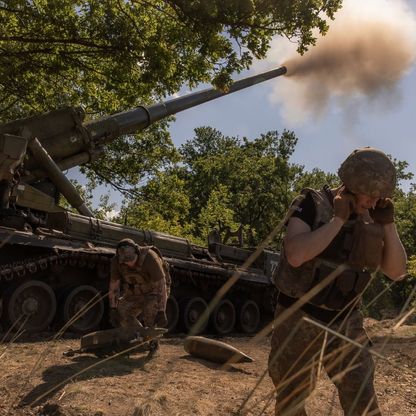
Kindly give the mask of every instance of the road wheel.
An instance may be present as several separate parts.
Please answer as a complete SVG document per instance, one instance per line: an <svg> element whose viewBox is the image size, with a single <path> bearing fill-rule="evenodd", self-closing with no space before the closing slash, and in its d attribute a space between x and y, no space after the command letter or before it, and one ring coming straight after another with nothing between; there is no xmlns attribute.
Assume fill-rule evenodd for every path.
<svg viewBox="0 0 416 416"><path fill-rule="evenodd" d="M17 331L24 322L23 328L28 332L39 332L48 328L54 318L57 304L55 294L51 287L43 281L31 280L23 283L15 288L7 302L7 313L9 321L16 331Z"/></svg>
<svg viewBox="0 0 416 416"><path fill-rule="evenodd" d="M167 328L169 332L173 332L177 325L179 320L179 306L177 301L174 296L170 295L167 301L166 308L166 314L168 322Z"/></svg>
<svg viewBox="0 0 416 416"><path fill-rule="evenodd" d="M65 325L79 314L80 316L70 324L69 329L74 332L83 333L90 332L97 328L103 317L104 311L104 303L98 290L92 286L88 285L81 285L70 290L64 301L62 312L62 315Z"/></svg>
<svg viewBox="0 0 416 416"><path fill-rule="evenodd" d="M260 310L256 302L252 300L246 300L241 306L239 310L238 319L239 327L242 332L250 334L256 332L260 321Z"/></svg>
<svg viewBox="0 0 416 416"><path fill-rule="evenodd" d="M194 335L197 334L202 333L205 329L209 320L205 318L202 322L200 319L207 308L207 304L203 298L197 297L192 298L186 299L181 303L182 307L182 322L186 333Z"/></svg>
<svg viewBox="0 0 416 416"><path fill-rule="evenodd" d="M216 333L223 335L229 334L234 328L236 320L236 313L235 308L233 304L230 300L226 299L222 299L217 305L214 309L210 317L211 324Z"/></svg>

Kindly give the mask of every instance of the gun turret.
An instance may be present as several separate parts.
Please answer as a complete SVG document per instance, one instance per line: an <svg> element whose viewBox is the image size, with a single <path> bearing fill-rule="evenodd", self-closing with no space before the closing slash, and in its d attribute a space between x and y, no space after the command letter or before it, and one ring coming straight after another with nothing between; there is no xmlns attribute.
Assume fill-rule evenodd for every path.
<svg viewBox="0 0 416 416"><path fill-rule="evenodd" d="M11 204L31 210L46 212L55 212L61 210L56 203L58 192L65 196L69 203L83 215L92 216L73 185L61 171L93 161L104 151L103 146L123 135L140 132L153 123L184 110L256 84L286 74L286 67L281 67L273 70L237 81L225 92L211 88L147 107L143 106L91 121L84 122L85 114L82 108L66 108L0 125L0 210L4 213Z"/></svg>

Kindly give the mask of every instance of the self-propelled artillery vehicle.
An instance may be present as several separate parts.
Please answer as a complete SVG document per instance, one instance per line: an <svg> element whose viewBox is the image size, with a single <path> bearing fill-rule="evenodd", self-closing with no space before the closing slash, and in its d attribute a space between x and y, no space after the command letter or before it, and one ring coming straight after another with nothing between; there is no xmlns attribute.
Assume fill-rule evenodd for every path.
<svg viewBox="0 0 416 416"><path fill-rule="evenodd" d="M141 245L154 245L159 249L169 265L172 282L171 293L167 307L169 329L188 332L201 315L220 287L237 272L240 278L210 314L211 330L220 334L227 334L237 329L248 334L255 331L263 314L272 311L273 286L271 282L272 271L277 262L278 253L263 249L249 267L242 267L254 251L230 245L214 239L205 247L191 244L188 240L154 231L141 230L95 218L63 171L96 160L105 150L105 145L123 135L139 132L156 121L191 107L284 74L287 68L282 67L274 70L237 81L225 92L208 89L147 107L139 107L85 123L82 108L66 108L0 125L0 307L2 327L23 327L29 332L38 332L67 323L71 331L88 332L98 328L106 319L109 265L118 241L124 238L131 238ZM56 204L61 193L79 214L69 212Z"/></svg>

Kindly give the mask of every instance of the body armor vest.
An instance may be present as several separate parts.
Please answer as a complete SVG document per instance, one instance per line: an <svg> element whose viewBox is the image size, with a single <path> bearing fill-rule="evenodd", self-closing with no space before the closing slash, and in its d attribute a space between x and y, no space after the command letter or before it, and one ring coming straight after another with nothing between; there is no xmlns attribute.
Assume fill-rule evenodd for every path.
<svg viewBox="0 0 416 416"><path fill-rule="evenodd" d="M130 290L134 292L134 294L150 294L154 292L157 294L158 288L154 281L149 281L148 277L143 272L143 265L146 257L150 251L155 252L161 260L164 273L164 281L166 288L167 298L170 295L171 279L168 263L164 259L159 249L154 246L141 246L140 249L138 258L133 268L131 268L124 264L119 264L117 261L119 272L123 278L124 284L124 291Z"/></svg>
<svg viewBox="0 0 416 416"><path fill-rule="evenodd" d="M296 268L290 265L286 258L283 244L279 263L275 271L274 280L277 288L286 295L295 298L300 298L337 268L341 264L347 264L348 268L309 301L314 305L335 310L340 310L354 301L366 288L371 278L371 272L376 271L381 264L384 232L381 225L372 223L368 225L358 218L346 222L337 235L323 252L313 259L308 261ZM316 213L311 232L330 221L334 215L334 211L332 203L332 196L327 194L329 190L318 191L310 189L304 189L300 198L304 198L306 194L310 193L314 202Z"/></svg>
<svg viewBox="0 0 416 416"><path fill-rule="evenodd" d="M123 263L118 265L118 268L124 282L128 285L142 285L146 283L148 279L145 276L142 269L144 261L148 253L149 249L148 247L141 247L136 262L132 268Z"/></svg>

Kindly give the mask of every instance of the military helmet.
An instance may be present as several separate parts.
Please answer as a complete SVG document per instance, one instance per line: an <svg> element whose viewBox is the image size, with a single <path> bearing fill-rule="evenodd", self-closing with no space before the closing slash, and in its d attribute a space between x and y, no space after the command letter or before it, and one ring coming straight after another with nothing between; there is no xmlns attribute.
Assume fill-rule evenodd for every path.
<svg viewBox="0 0 416 416"><path fill-rule="evenodd" d="M369 147L364 147L353 151L340 166L338 173L341 180L350 191L354 193L359 193L367 195L373 198L382 198L391 197L396 185L396 169L392 162L385 153L377 149Z"/></svg>
<svg viewBox="0 0 416 416"><path fill-rule="evenodd" d="M117 251L118 259L119 263L123 263L128 262L135 260L136 257L139 252L139 247L132 239L126 238L120 241L117 245Z"/></svg>

